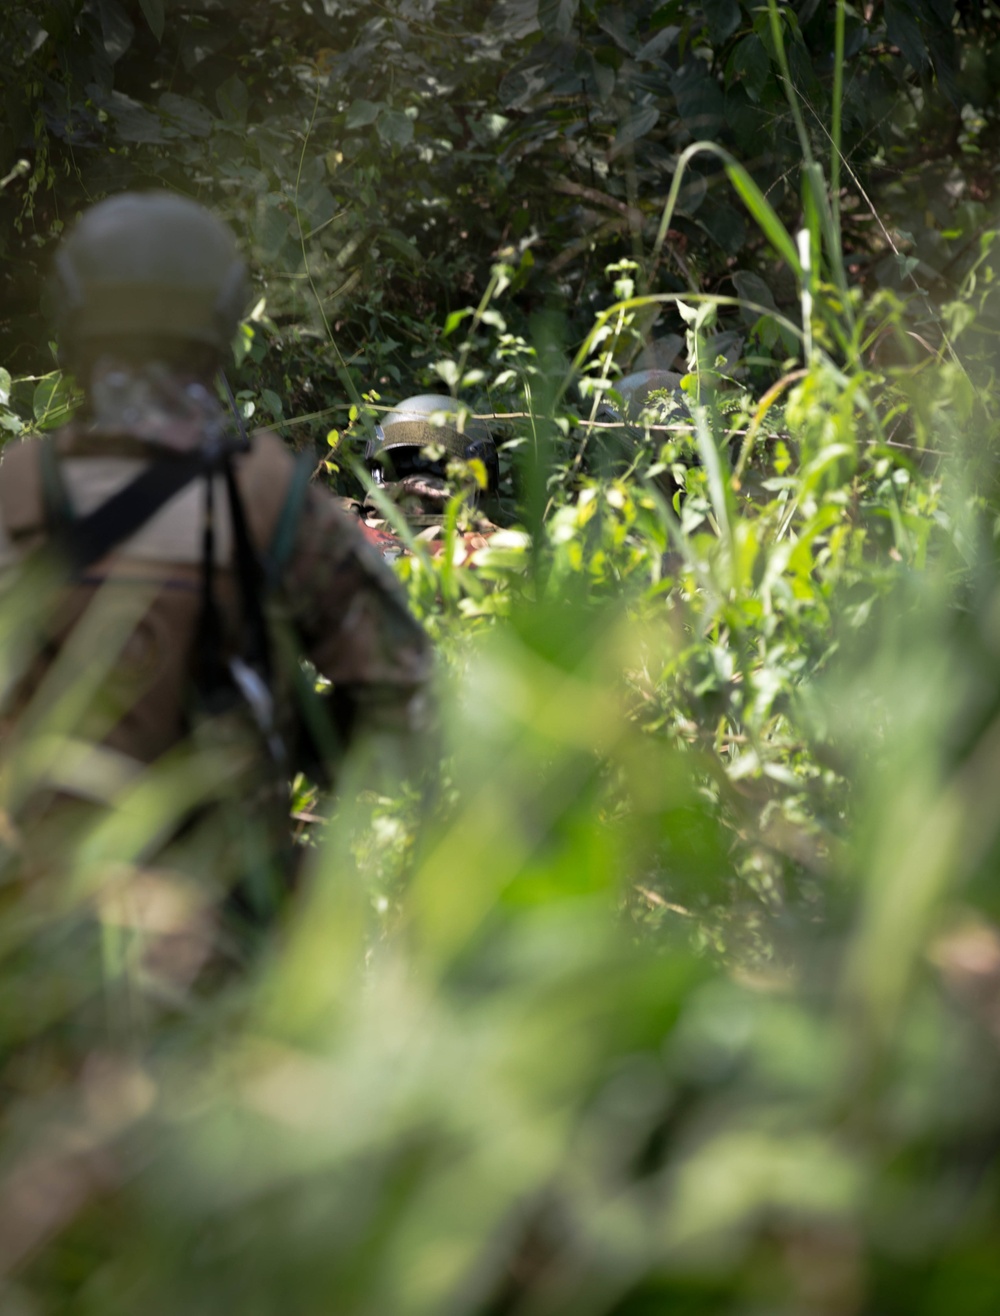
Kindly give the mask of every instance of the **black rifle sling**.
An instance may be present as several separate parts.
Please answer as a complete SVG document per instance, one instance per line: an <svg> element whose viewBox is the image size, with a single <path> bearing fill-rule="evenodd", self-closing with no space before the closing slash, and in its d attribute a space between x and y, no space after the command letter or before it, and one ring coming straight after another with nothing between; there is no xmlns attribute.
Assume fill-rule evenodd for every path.
<svg viewBox="0 0 1000 1316"><path fill-rule="evenodd" d="M123 488L86 516L75 518L52 444L47 441L41 453L44 497L54 545L78 576L137 531L194 478L205 477L205 503L199 634L199 686L206 703L224 702L234 682L251 705L275 757L284 757L274 733L268 704L273 673L272 644L262 598L270 582L251 540L231 460L232 446L202 448L182 455L157 458ZM215 534L214 478L219 473L225 478L233 535L235 568L245 634L244 645L236 664L224 658L223 628L214 586ZM322 708L308 718L311 736L329 753L328 730ZM298 511L307 482L296 477L286 502ZM296 683L296 694L304 703L319 702L303 700L300 681ZM260 678L259 684L252 681L253 673Z"/></svg>
<svg viewBox="0 0 1000 1316"><path fill-rule="evenodd" d="M243 505L228 453L224 460L224 473L229 502L235 552L235 566L242 604L243 621L246 628L246 642L243 652L244 660L258 671L269 684L272 676L271 648L269 631L262 600L266 584L264 571L249 534Z"/></svg>
<svg viewBox="0 0 1000 1316"><path fill-rule="evenodd" d="M205 516L203 538L202 604L199 632L200 683L210 702L223 688L232 686L230 665L223 658L223 631L213 583L215 548L214 501L214 476L221 473L225 478L233 528L237 578L247 639L240 659L268 686L271 678L271 656L267 625L260 596L264 585L264 574L251 541L227 446L210 445L182 455L155 458L138 476L85 517L74 517L57 458L49 442L41 452L44 499L54 546L77 576L136 532L193 479L205 477Z"/></svg>
<svg viewBox="0 0 1000 1316"><path fill-rule="evenodd" d="M199 452L184 456L157 459L144 469L138 476L92 512L83 517L68 520L68 499L63 501L54 528L53 539L56 549L63 554L76 573L81 573L134 533L177 493L205 470L205 460Z"/></svg>
<svg viewBox="0 0 1000 1316"><path fill-rule="evenodd" d="M229 404L239 435L238 443L223 453L221 467L225 477L234 539L237 579L240 592L247 643L243 658L269 685L273 676L270 634L261 599L267 585L273 582L267 578L259 555L253 545L247 529L244 510L230 459L231 451L249 451L251 446L241 411L224 370L220 369L218 375Z"/></svg>
<svg viewBox="0 0 1000 1316"><path fill-rule="evenodd" d="M227 447L218 453L206 474L206 493L202 575L202 604L199 625L199 672L196 687L208 712L220 713L232 706L234 695L251 713L272 759L284 772L288 761L287 747L275 721L272 656L269 629L262 600L265 583L264 572L248 531L244 509ZM227 651L214 583L214 475L221 474L225 480L233 538L233 556L243 634L235 652Z"/></svg>
<svg viewBox="0 0 1000 1316"><path fill-rule="evenodd" d="M204 704L210 708L224 701L224 694L230 687L222 655L223 629L214 584L215 548L215 520L214 475L219 461L217 457L206 467L204 491L201 581L200 585L201 604L197 632L195 663L195 688Z"/></svg>

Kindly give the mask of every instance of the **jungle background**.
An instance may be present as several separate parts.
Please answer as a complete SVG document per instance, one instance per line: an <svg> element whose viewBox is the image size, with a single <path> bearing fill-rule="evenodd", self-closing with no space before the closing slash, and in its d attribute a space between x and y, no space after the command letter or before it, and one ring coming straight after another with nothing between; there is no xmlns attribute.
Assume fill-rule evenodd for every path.
<svg viewBox="0 0 1000 1316"><path fill-rule="evenodd" d="M413 535L397 569L438 648L442 728L435 791L376 792L345 773L334 801L300 775L291 805L310 876L242 973L206 982L190 933L207 893L149 861L158 833L191 802L174 777L156 772L108 801L107 816L43 889L17 881L17 836L5 820L0 948L0 1309L15 1316L55 1313L615 1313L994 1313L1000 1293L1000 809L1000 620L996 271L1000 9L989 1L495 0L6 0L0 15L0 426L7 442L62 423L79 395L58 366L42 301L53 246L83 207L123 188L168 187L207 203L235 228L251 261L257 300L239 335L232 384L247 424L274 426L338 493L360 492L366 427L408 393L444 390L490 421L501 447L500 532L466 564L452 549L463 527L460 499L448 507L439 556ZM620 377L653 362L683 374L686 406L657 405L628 427L600 419ZM68 695L41 711L31 754L0 745L4 798L71 742L80 709ZM0 608L4 684L32 609L21 595ZM98 631L75 654L91 675L108 659Z"/></svg>

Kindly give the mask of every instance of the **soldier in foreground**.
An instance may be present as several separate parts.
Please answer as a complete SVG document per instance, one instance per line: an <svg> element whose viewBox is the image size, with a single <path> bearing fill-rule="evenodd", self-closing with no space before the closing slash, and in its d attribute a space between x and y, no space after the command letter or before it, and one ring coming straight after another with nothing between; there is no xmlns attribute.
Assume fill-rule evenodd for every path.
<svg viewBox="0 0 1000 1316"><path fill-rule="evenodd" d="M74 719L55 729L73 749L8 789L3 803L27 868L59 862L56 850L84 837L110 803L108 782L133 782L149 764L162 771L185 759L196 776L209 759L191 744L195 736L217 763L217 796L232 815L223 827L198 805L184 813L165 843L170 863L184 867L192 855L244 891L248 903L264 914L285 874L289 775L296 769L292 727L306 721L326 748L368 735L403 757L423 726L430 668L429 641L408 611L396 579L359 530L275 436L235 434L213 387L247 298L246 272L231 232L202 207L170 193L117 195L86 212L57 253L54 287L61 352L86 394L79 416L50 438L9 446L0 463L0 580L9 591L46 561L59 586L37 644L8 685L3 710L8 748L45 721L39 693L97 627L93 661L106 661L106 672ZM333 684L320 713L298 663L301 655Z"/></svg>

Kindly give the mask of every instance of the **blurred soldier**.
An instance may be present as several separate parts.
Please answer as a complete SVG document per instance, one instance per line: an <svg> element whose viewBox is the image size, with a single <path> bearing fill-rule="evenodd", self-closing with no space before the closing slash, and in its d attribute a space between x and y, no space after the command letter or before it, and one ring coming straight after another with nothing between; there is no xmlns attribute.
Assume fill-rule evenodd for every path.
<svg viewBox="0 0 1000 1316"><path fill-rule="evenodd" d="M495 442L485 421L462 414L453 398L444 395L426 394L407 398L385 416L366 448L365 461L377 490L401 510L409 526L421 533L432 553L444 547L441 536L449 502L458 492L464 496L459 526L467 555L480 548L496 527L481 510L484 503L496 496L499 483L499 462ZM387 521L377 499L368 494L363 504L352 503L367 537L389 558L404 551L403 544Z"/></svg>
<svg viewBox="0 0 1000 1316"><path fill-rule="evenodd" d="M408 611L395 577L329 495L309 483L309 472L275 436L234 434L212 383L236 329L247 295L246 271L230 231L204 208L179 196L158 192L117 195L86 212L58 251L53 290L61 352L86 393L79 415L53 436L7 447L0 465L0 571L11 589L48 555L63 581L40 643L7 693L4 714L9 733L41 716L31 697L109 599L132 600L133 614L116 655L76 725L60 730L91 746L92 773L56 761L20 800L6 801L15 824L85 813L88 793L101 797L102 768L162 764L199 728L217 728L212 745L233 748L238 764L227 793L242 804L246 821L235 828L243 857L230 864L244 881L248 863L264 867L280 845L273 828L288 832L288 776L295 766L290 731L301 654L334 686L327 706L340 739L367 732L403 749L421 729L430 665L429 641ZM312 706L305 720L328 726Z"/></svg>
<svg viewBox="0 0 1000 1316"><path fill-rule="evenodd" d="M650 369L630 374L613 385L617 400L605 393L594 418L605 425L611 422L614 427L597 429L599 463L608 475L633 465L644 447L658 453L666 439L683 439L683 429L673 433L663 430L651 435L650 426L683 426L690 423L691 417L685 394L680 386L681 376L672 370ZM665 470L654 481L670 499L676 491L677 483Z"/></svg>
<svg viewBox="0 0 1000 1316"><path fill-rule="evenodd" d="M621 399L620 406L605 395L601 408L609 417L627 422L632 427L637 427L644 415L649 423L665 424L687 422L690 418L686 397L681 387L681 376L674 371L651 369L632 373L612 386Z"/></svg>

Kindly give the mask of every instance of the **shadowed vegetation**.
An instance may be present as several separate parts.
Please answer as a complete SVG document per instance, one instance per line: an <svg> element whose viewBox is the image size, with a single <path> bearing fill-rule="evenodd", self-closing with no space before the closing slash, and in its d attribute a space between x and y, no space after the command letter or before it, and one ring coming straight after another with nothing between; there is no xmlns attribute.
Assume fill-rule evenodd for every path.
<svg viewBox="0 0 1000 1316"><path fill-rule="evenodd" d="M0 739L0 1085L0 1307L13 1313L567 1313L991 1313L1000 1283L998 1176L1000 616L994 287L998 10L944 0L776 4L502 0L497 4L65 0L7 6L0 19L4 260L0 424L8 440L60 424L78 400L35 310L52 245L86 201L130 186L169 186L208 202L236 228L251 256L260 300L241 328L233 384L243 415L316 452L317 479L357 494L367 425L408 392L446 389L491 423L501 445L500 531L464 562L460 498L443 515L438 556L417 538L396 567L439 652L442 736L431 784L381 796L350 760L333 799L303 772L292 783L291 820L305 859L302 887L257 944L236 940L210 851L160 856L156 840L227 772L226 753L195 746L125 786L108 771L102 810L48 845L39 876L17 803L54 765L71 766L92 691L129 623L106 600L21 722ZM52 582L29 580L0 600L0 680L9 691L31 650ZM622 420L621 377L649 363L678 371L684 399L665 393Z"/></svg>

